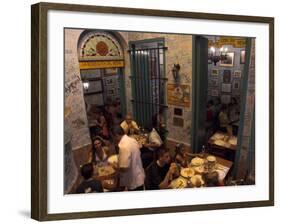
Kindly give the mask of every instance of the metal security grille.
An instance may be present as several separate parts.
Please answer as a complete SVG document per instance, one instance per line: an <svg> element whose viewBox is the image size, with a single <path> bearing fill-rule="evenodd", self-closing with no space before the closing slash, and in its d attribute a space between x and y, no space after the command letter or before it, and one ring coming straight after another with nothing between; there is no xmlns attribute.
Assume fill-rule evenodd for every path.
<svg viewBox="0 0 281 224"><path fill-rule="evenodd" d="M150 128L152 125L152 117L159 112L160 107L167 107L165 103L165 83L167 80L165 77L165 69L164 60L165 50L167 50L163 43L159 42L153 42L152 44L147 43L143 44L131 44L131 48L129 51L131 59L131 72L132 94L133 99L132 100L133 107L134 117L137 121L139 125L145 128Z"/></svg>

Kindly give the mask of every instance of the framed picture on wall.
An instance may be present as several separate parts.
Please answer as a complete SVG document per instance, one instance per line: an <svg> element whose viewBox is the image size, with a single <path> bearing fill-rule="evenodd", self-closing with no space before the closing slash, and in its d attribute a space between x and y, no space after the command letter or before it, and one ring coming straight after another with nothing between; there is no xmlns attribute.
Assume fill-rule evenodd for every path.
<svg viewBox="0 0 281 224"><path fill-rule="evenodd" d="M234 52L227 52L226 54L226 58L225 60L221 60L220 65L220 66L225 67L233 67L234 63Z"/></svg>
<svg viewBox="0 0 281 224"><path fill-rule="evenodd" d="M218 87L219 85L219 79L218 78L214 79L215 78L211 79L211 86L214 87Z"/></svg>
<svg viewBox="0 0 281 224"><path fill-rule="evenodd" d="M241 70L235 70L233 74L233 77L236 78L241 78Z"/></svg>
<svg viewBox="0 0 281 224"><path fill-rule="evenodd" d="M240 64L245 64L245 50L241 50L240 53Z"/></svg>
<svg viewBox="0 0 281 224"><path fill-rule="evenodd" d="M219 69L212 69L211 71L211 75L214 76L218 76L219 74Z"/></svg>
<svg viewBox="0 0 281 224"><path fill-rule="evenodd" d="M223 73L223 82L226 83L230 83L231 79L231 70L224 70Z"/></svg>
<svg viewBox="0 0 281 224"><path fill-rule="evenodd" d="M219 90L217 89L212 89L211 92L211 96L215 97L219 96Z"/></svg>
<svg viewBox="0 0 281 224"><path fill-rule="evenodd" d="M231 101L231 95L221 95L221 102L222 104L226 104L226 105L230 103Z"/></svg>
<svg viewBox="0 0 281 224"><path fill-rule="evenodd" d="M49 3L39 3L32 6L32 75L32 134L31 217L39 221L133 215L140 215L160 213L253 207L274 205L274 153L273 104L274 86L273 80L274 64L273 50L274 19L269 17L251 17L247 16L184 12L82 5L76 5ZM101 168L92 164L89 156L92 146L90 131L94 132L87 122L85 104L96 106L97 112L102 111L104 103L103 93L87 95L84 100L82 79L70 80L76 74L80 75L80 69L120 68L119 72L130 68L129 57L125 60L120 43L111 34L116 31L121 38L124 32L138 32L138 36L148 32L150 36L159 35L162 39L168 35L180 35L181 41L184 37L190 52L173 51L171 45L161 47L162 53L167 50L181 59L187 54L189 59L194 59L193 43L207 45L206 38L201 38L202 34L217 36L233 36L234 30L236 36L247 38L257 44L250 46L258 52L267 52L270 57L266 57L262 54L255 55L259 68L256 72L257 83L270 83L258 89L256 111L256 119L265 121L254 128L256 136L268 136L268 138L255 138L255 158L263 163L256 163L258 170L255 177L259 180L246 186L237 186L239 179L233 184L224 179L234 163L230 160L222 165L225 160L221 160L217 157L196 158L193 163L202 166L197 171L215 171L215 184L219 186L219 178L230 186L213 187L213 179L200 175L189 175L195 172L180 167L174 170L173 180L163 190L149 190L144 187L146 174L139 175L141 186L137 183L127 188L122 171L116 167L116 156L112 159L115 163ZM190 119L186 115L174 120L172 110L170 110L170 125L179 125L170 129L175 136L188 134L190 143L197 136L193 133L199 130L191 121L198 116L194 107L207 105L200 102L206 89L199 91L190 83L174 84L172 74L166 71L167 77L162 78L166 88L160 94L167 101L168 107L183 107L183 115L188 111ZM137 58L137 75L143 75L142 71L151 61L153 70L158 71L157 60L148 60L145 48L137 53L132 49L125 48L126 52ZM126 87L121 87L127 97L125 106L132 107L131 93L135 90L131 86L130 74L126 74ZM101 183L104 178L117 178L114 190L121 190L104 193L106 185ZM229 52L227 60L222 61L221 66L231 67L234 63L234 53ZM224 83L229 84L231 80L231 70L225 70L223 75ZM65 186L68 175L72 178L70 187L74 190L66 195ZM87 54L87 59L93 57L104 60L78 61L80 55ZM230 103L231 94L223 94L220 99L224 103ZM92 180L96 184L79 188L83 180ZM182 60L180 74L183 75L188 60ZM135 92L135 95L142 95L149 84ZM195 68L189 74L193 81L197 76ZM65 78L69 79L68 91L65 90ZM72 122L81 128L74 131ZM208 160L210 169L202 165ZM190 60L190 70L196 60ZM219 91L215 90L212 95L219 96ZM136 84L147 83L145 78ZM148 109L148 106L141 106L139 110ZM172 40L172 46L177 45L177 41ZM168 60L171 65L179 62ZM133 136L142 142L141 136ZM228 142L223 142L224 146L232 145ZM215 160L221 166L213 166ZM150 77L157 78L155 71ZM144 66L138 66L142 59ZM182 41L178 47L182 51ZM73 148L75 141L79 147ZM144 39L140 38L132 41L141 41ZM94 84L96 90L101 87ZM228 139L235 144L235 139ZM149 115L154 115L152 109ZM156 189L161 187L156 183ZM244 29L240 29L242 22ZM148 82L155 84L155 80ZM204 115L199 119L206 119ZM145 113L142 119L147 118ZM124 191L129 188L133 191ZM242 149L238 144L237 149ZM145 169L140 168L140 173ZM109 80L110 85L114 82Z"/></svg>
<svg viewBox="0 0 281 224"><path fill-rule="evenodd" d="M231 92L231 84L229 83L222 83L221 90L222 92L229 93Z"/></svg>
<svg viewBox="0 0 281 224"><path fill-rule="evenodd" d="M239 90L240 88L240 80L234 80L232 85L234 86L232 87L234 91L235 90Z"/></svg>

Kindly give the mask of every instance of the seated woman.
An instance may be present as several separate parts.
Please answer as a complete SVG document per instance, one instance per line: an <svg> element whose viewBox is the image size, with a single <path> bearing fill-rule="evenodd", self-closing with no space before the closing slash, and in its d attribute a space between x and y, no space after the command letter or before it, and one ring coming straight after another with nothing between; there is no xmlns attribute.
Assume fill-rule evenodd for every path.
<svg viewBox="0 0 281 224"><path fill-rule="evenodd" d="M88 162L90 162L98 169L102 167L106 167L110 165L108 162L108 160L109 156L113 154L108 146L106 146L103 140L99 137L96 137L92 140L93 144L92 150L90 153ZM116 178L111 178L113 179L103 180L102 183L103 187L105 190L113 190L116 188L116 184L117 182Z"/></svg>
<svg viewBox="0 0 281 224"><path fill-rule="evenodd" d="M139 128L136 122L132 119L132 115L131 114L127 114L124 121L120 124L121 127L124 131L126 135L130 135L138 133L140 129Z"/></svg>

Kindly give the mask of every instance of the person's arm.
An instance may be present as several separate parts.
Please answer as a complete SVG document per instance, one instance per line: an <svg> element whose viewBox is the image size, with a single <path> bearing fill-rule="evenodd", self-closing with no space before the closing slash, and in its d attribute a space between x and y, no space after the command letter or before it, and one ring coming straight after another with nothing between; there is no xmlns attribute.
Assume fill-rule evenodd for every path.
<svg viewBox="0 0 281 224"><path fill-rule="evenodd" d="M116 162L113 166L115 170L121 173L123 173L127 171L128 171L130 162L131 160L131 155L129 151L125 148L119 147L119 161L118 165Z"/></svg>
<svg viewBox="0 0 281 224"><path fill-rule="evenodd" d="M89 156L88 163L92 162L93 158L93 153L94 152L90 151Z"/></svg>
<svg viewBox="0 0 281 224"><path fill-rule="evenodd" d="M140 130L136 122L134 121L132 121L132 127L135 131L139 131Z"/></svg>
<svg viewBox="0 0 281 224"><path fill-rule="evenodd" d="M164 179L159 185L159 189L165 189L169 188L170 183L172 176L172 171L170 168L166 175Z"/></svg>

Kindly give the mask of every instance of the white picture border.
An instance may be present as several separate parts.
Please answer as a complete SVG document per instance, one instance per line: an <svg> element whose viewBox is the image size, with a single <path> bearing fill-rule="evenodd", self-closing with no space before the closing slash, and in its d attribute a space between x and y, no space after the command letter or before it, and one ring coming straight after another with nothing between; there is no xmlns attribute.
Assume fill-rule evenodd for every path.
<svg viewBox="0 0 281 224"><path fill-rule="evenodd" d="M269 25L260 23L235 22L217 21L194 19L156 17L94 13L55 11L48 11L48 117L48 180L48 199L48 214L61 213L95 211L123 209L127 209L174 206L250 201L269 200L269 68ZM256 121L260 121L256 125L256 185L252 186L226 187L202 188L178 190L167 190L136 192L126 192L80 195L63 195L63 149L64 145L63 136L63 88L64 84L63 37L64 27L120 30L153 32L222 35L247 36L256 37Z"/></svg>

